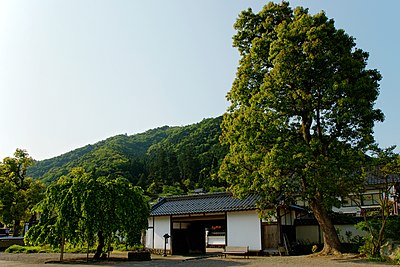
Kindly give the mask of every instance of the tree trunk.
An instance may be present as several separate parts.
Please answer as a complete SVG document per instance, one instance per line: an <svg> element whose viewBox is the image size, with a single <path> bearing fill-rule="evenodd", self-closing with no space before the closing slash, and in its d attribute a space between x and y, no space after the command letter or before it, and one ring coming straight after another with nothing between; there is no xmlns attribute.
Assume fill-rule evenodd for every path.
<svg viewBox="0 0 400 267"><path fill-rule="evenodd" d="M324 245L323 250L318 254L323 255L340 254L340 249L341 245L335 228L326 210L321 203L321 202L315 199L315 200L310 201L310 206L313 212L315 217L319 224L323 232L324 236Z"/></svg>
<svg viewBox="0 0 400 267"><path fill-rule="evenodd" d="M87 253L86 258L86 262L90 261L89 260L89 243L88 241Z"/></svg>
<svg viewBox="0 0 400 267"><path fill-rule="evenodd" d="M105 241L102 231L98 231L98 244L95 255L94 254L94 259L100 259L102 255L104 246L105 246Z"/></svg>
<svg viewBox="0 0 400 267"><path fill-rule="evenodd" d="M22 228L21 227L20 222L19 220L15 220L14 222L13 229L13 237L18 237L20 234Z"/></svg>
<svg viewBox="0 0 400 267"><path fill-rule="evenodd" d="M60 262L63 262L64 251L65 245L65 241L64 234L62 234L61 242L60 255Z"/></svg>

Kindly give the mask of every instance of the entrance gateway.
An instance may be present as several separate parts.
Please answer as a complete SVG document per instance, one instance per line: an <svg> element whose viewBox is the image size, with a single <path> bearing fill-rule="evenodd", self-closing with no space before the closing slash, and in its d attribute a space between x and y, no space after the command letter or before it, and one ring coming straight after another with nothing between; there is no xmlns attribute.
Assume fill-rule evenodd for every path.
<svg viewBox="0 0 400 267"><path fill-rule="evenodd" d="M173 254L183 255L192 254L204 254L207 252L207 248L218 247L224 248L226 241L226 236L225 232L226 224L225 214L213 215L200 214L197 216L172 216L172 234L173 238L172 245L172 250Z"/></svg>
<svg viewBox="0 0 400 267"><path fill-rule="evenodd" d="M213 247L238 246L248 246L250 251L258 253L272 246L276 248L276 244L279 233L272 232L279 229L276 221L267 223L262 221L259 217L256 206L257 201L260 199L258 196L252 195L244 199L238 199L233 197L231 193L225 192L223 193L199 194L184 196L175 196L162 198L152 207L149 219L149 226L146 234L145 247L154 253L158 253L162 254L165 247L168 254L182 255L195 254L203 254L207 252L207 248ZM166 243L163 237L166 233L170 236ZM271 225L266 228L266 224Z"/></svg>

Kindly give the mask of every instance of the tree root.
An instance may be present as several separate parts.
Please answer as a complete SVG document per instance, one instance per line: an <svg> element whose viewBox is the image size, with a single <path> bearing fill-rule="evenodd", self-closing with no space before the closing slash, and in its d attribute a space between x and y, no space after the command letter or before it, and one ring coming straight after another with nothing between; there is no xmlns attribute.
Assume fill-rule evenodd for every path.
<svg viewBox="0 0 400 267"><path fill-rule="evenodd" d="M342 255L343 254L339 251L335 249L330 249L325 251L324 248L322 251L318 253L320 257L321 256L327 256L331 255L336 256Z"/></svg>
<svg viewBox="0 0 400 267"><path fill-rule="evenodd" d="M311 256L311 257L328 256L340 256L344 255L338 250L333 248L328 247L324 247L322 251L315 253L309 256Z"/></svg>

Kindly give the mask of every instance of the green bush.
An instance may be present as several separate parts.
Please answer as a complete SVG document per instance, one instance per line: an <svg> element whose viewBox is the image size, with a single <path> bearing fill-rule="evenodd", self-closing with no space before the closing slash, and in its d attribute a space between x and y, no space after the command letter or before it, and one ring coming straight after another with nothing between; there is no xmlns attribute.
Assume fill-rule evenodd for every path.
<svg viewBox="0 0 400 267"><path fill-rule="evenodd" d="M126 244L122 243L118 244L115 244L114 247L114 251L139 251L144 249L143 245L141 245L127 246Z"/></svg>
<svg viewBox="0 0 400 267"><path fill-rule="evenodd" d="M12 245L4 251L10 253L59 253L61 249L57 248L53 248L48 245L40 246L28 246ZM113 244L113 251L134 251L143 250L143 245L128 246L125 244L122 243L118 244ZM64 251L67 253L87 253L88 251L87 246L75 246L70 244L66 244ZM89 253L96 253L96 247L89 248Z"/></svg>
<svg viewBox="0 0 400 267"><path fill-rule="evenodd" d="M7 253L42 253L53 252L52 250L46 247L32 246L27 246L13 245L11 246L4 251Z"/></svg>
<svg viewBox="0 0 400 267"><path fill-rule="evenodd" d="M385 231L385 238L391 239L395 241L400 241L400 234L399 236L400 230L400 217L398 216L392 216L394 217L389 217L389 218L386 224Z"/></svg>
<svg viewBox="0 0 400 267"><path fill-rule="evenodd" d="M396 264L400 264L400 250L397 250L396 256L395 256L394 260Z"/></svg>
<svg viewBox="0 0 400 267"><path fill-rule="evenodd" d="M382 224L382 220L379 218L373 218L367 220L372 229L372 236L368 229L366 221L359 222L355 227L366 232L366 234L363 238L363 244L364 245L360 246L359 252L368 256L372 258L380 258L379 252L378 250L377 255L371 255L374 247L374 242L376 242ZM400 232L400 218L396 216L392 217L389 217L386 223L384 231L383 240L383 244L386 240L390 239L395 241L399 241L400 237L398 233Z"/></svg>
<svg viewBox="0 0 400 267"><path fill-rule="evenodd" d="M5 252L10 253L24 253L25 249L25 247L23 246L17 245L13 245L9 247L5 250Z"/></svg>
<svg viewBox="0 0 400 267"><path fill-rule="evenodd" d="M41 247L25 247L25 253L39 253L42 249Z"/></svg>
<svg viewBox="0 0 400 267"><path fill-rule="evenodd" d="M70 253L87 253L88 251L88 250L87 246L74 246L70 244L66 244L65 248L65 252ZM96 249L96 247L93 247L89 248L89 253L95 253ZM59 249L58 250L59 252Z"/></svg>

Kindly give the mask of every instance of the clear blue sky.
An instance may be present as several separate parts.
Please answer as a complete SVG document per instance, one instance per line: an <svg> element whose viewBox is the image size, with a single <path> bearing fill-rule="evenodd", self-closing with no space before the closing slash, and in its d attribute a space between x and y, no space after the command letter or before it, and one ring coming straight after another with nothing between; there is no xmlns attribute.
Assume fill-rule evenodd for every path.
<svg viewBox="0 0 400 267"><path fill-rule="evenodd" d="M237 51L232 47L233 25L240 11L250 7L257 13L268 1L220 0L161 0L157 1L109 0L0 0L0 94L1 100L0 159L12 155L16 148L27 149L32 157L39 160L54 157L90 143L94 143L117 134L134 134L165 125L186 125L223 114L228 106L225 96L232 84L239 59ZM381 146L399 145L399 135L400 93L396 79L399 75L399 53L400 33L398 20L400 1L336 0L290 1L291 5L309 7L312 14L324 10L329 18L335 18L336 28L342 28L356 39L357 46L370 53L369 68L379 69L383 77L380 97L376 105L385 112L386 120L375 127L375 137Z"/></svg>

